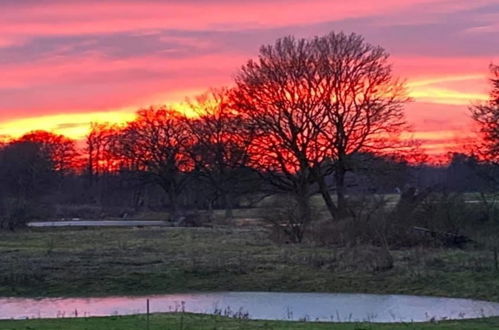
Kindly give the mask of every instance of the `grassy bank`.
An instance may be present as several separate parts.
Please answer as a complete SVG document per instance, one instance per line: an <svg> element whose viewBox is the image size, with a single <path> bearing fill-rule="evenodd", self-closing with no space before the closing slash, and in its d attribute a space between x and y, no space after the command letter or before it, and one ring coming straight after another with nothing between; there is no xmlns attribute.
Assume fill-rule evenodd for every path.
<svg viewBox="0 0 499 330"><path fill-rule="evenodd" d="M0 233L0 296L87 296L228 290L257 291L297 291L391 293L467 297L499 301L499 274L494 270L491 252L478 250L416 249L391 251L394 261L393 269L377 270L369 265L374 255L364 253L368 248L330 248L307 245L275 244L269 238L269 233L256 227L246 228L193 229L183 228L156 228L90 229L86 230L64 229L37 230Z"/></svg>
<svg viewBox="0 0 499 330"><path fill-rule="evenodd" d="M495 318L461 321L450 321L435 323L413 324L344 324L262 321L256 321L240 320L209 316L186 314L182 315L164 314L155 314L150 317L150 330L168 329L173 330L234 330L239 329L244 330L255 329L278 330L324 330L328 329L347 330L383 330L444 329L471 329L478 330L499 328L499 318ZM0 329L19 330L53 330L57 329L72 330L138 330L146 329L146 316L121 316L117 317L74 319L34 320L20 321L0 321Z"/></svg>

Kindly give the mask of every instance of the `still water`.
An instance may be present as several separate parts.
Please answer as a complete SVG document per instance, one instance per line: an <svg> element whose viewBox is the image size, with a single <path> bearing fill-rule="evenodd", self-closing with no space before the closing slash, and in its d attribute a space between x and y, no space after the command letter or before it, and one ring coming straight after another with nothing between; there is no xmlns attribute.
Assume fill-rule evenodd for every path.
<svg viewBox="0 0 499 330"><path fill-rule="evenodd" d="M462 299L396 295L346 294L312 293L239 292L220 292L216 293L177 294L136 297L72 298L52 298L36 299L14 298L0 298L0 319L78 317L138 314L146 312L146 299L150 300L150 313L165 312L188 312L210 314L218 314L237 317L247 317L251 319L351 322L365 321L372 322L419 322L432 320L473 318L499 316L499 303Z"/></svg>
<svg viewBox="0 0 499 330"><path fill-rule="evenodd" d="M34 222L30 222L26 225L29 227L119 227L142 226L164 226L169 225L164 221L149 221L127 220L70 220L68 221L56 221Z"/></svg>

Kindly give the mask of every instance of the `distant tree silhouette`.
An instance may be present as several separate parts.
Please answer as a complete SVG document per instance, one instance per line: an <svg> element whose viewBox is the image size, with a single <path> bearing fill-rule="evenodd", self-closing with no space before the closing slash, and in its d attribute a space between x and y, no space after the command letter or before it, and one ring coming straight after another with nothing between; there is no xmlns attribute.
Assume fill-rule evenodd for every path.
<svg viewBox="0 0 499 330"><path fill-rule="evenodd" d="M19 142L31 142L39 145L42 152L49 156L53 165L55 171L61 173L65 174L74 170L78 167L78 159L79 155L76 146L75 141L64 136L45 131L34 131L24 135L17 140Z"/></svg>
<svg viewBox="0 0 499 330"><path fill-rule="evenodd" d="M311 218L308 203L312 183L317 183L333 219L341 216L346 207L345 174L352 169L350 156L360 151L378 152L394 147L396 134L404 128L403 104L408 101L403 82L393 78L387 52L382 48L368 44L358 34L331 33L310 40L287 37L277 40L275 44L261 47L258 61L250 60L236 76L236 87L233 93L233 101L237 109L255 128L257 133L252 145L254 165L271 173L279 172L280 176L274 176L272 183L297 195L303 219ZM334 174L337 199L337 205L331 198L325 179L328 174Z"/></svg>
<svg viewBox="0 0 499 330"><path fill-rule="evenodd" d="M179 196L184 188L188 176L184 173L193 169L192 161L189 156L187 150L192 142L192 137L183 115L172 109L164 107L152 108L138 110L136 119L130 122L124 127L113 135L111 144L112 156L120 162L120 167L125 170L134 171L142 175L144 182L158 184L168 195L171 217L177 217L179 209Z"/></svg>
<svg viewBox="0 0 499 330"><path fill-rule="evenodd" d="M490 80L492 87L490 94L490 98L488 102L471 106L470 109L472 117L479 126L482 137L482 145L480 145L481 153L486 159L499 164L499 66L495 65L490 65L490 69L492 76Z"/></svg>
<svg viewBox="0 0 499 330"><path fill-rule="evenodd" d="M113 139L118 132L120 128L106 123L92 123L88 134L85 141L86 145L84 149L85 157L85 167L86 173L90 178L91 181L97 176L104 173L107 173L118 170L119 160L112 156L112 147Z"/></svg>
<svg viewBox="0 0 499 330"><path fill-rule="evenodd" d="M44 197L50 193L50 189L54 186L55 178L54 162L51 155L45 146L41 143L29 141L14 141L4 146L0 151L0 201L3 205L3 214L0 214L0 227L7 227L13 230L16 226L23 225L32 216L38 216L41 214L31 214L33 207L37 203Z"/></svg>
<svg viewBox="0 0 499 330"><path fill-rule="evenodd" d="M231 219L234 195L240 193L249 186L244 181L251 178L249 166L249 148L252 138L252 133L250 128L243 118L232 108L229 99L228 91L224 89L213 90L198 97L193 102L189 102L190 107L198 116L186 121L190 129L190 133L194 139L190 151L198 173L207 180L213 191L211 196L212 202L222 199L226 209L226 217Z"/></svg>

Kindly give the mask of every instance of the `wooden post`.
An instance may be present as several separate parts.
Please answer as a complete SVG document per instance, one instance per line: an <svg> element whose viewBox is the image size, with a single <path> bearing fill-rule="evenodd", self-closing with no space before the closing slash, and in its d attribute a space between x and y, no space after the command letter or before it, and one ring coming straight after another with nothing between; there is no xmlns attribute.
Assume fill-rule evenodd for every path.
<svg viewBox="0 0 499 330"><path fill-rule="evenodd" d="M495 246L493 250L494 256L494 262L495 270L497 271L499 270L498 259L498 248L496 247Z"/></svg>
<svg viewBox="0 0 499 330"><path fill-rule="evenodd" d="M150 328L149 322L150 310L150 303L149 299L147 299L146 304L146 309L147 313L146 316L146 325L147 325L146 329L149 330Z"/></svg>

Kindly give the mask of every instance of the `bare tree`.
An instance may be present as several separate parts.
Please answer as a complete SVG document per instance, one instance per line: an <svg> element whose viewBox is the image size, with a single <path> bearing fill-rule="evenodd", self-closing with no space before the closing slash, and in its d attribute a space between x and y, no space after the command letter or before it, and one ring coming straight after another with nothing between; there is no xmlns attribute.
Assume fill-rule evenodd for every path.
<svg viewBox="0 0 499 330"><path fill-rule="evenodd" d="M78 161L79 155L77 151L75 141L64 136L45 131L34 131L24 135L16 141L21 142L31 142L39 145L43 152L49 156L52 162L55 171L60 173L65 174L74 170L79 166Z"/></svg>
<svg viewBox="0 0 499 330"><path fill-rule="evenodd" d="M187 150L192 140L189 130L182 115L176 111L165 107L155 108L154 107L137 111L137 118L129 123L114 135L112 143L113 156L120 165L122 169L134 171L142 174L145 181L157 184L165 191L168 197L171 215L174 219L178 214L178 197L184 188L187 177L185 173L193 168L192 162L188 155Z"/></svg>
<svg viewBox="0 0 499 330"><path fill-rule="evenodd" d="M190 129L190 133L194 139L193 143L190 149L196 168L202 177L206 178L213 191L211 204L218 199L223 199L226 211L225 218L231 218L235 195L242 192L248 185L244 183L245 179L251 180L249 164L249 154L248 149L251 143L252 137L251 129L244 120L230 105L228 91L225 89L213 90L200 96L188 104L197 117L186 121Z"/></svg>
<svg viewBox="0 0 499 330"><path fill-rule="evenodd" d="M118 141L118 137L123 127L118 125L112 125L108 123L91 123L90 130L85 139L84 158L84 169L85 181L87 188L84 195L90 200L102 206L109 199L109 190L115 190L112 186L113 178L120 174L120 167L122 164L122 157L116 154L115 142ZM132 198L132 205L138 209L140 195L138 198ZM128 183L124 178L128 176L121 176L120 182L124 185ZM141 192L142 185L137 183L137 191Z"/></svg>
<svg viewBox="0 0 499 330"><path fill-rule="evenodd" d="M86 138L86 145L85 149L86 159L86 170L91 182L93 181L95 177L103 173L112 171L117 169L114 167L116 161L113 157L110 146L113 136L117 134L120 128L106 123L92 123L91 128Z"/></svg>
<svg viewBox="0 0 499 330"><path fill-rule="evenodd" d="M483 151L482 153L485 158L496 163L499 162L499 66L491 64L490 69L492 76L490 80L492 87L490 94L490 98L488 102L471 106L470 109L473 119L478 123L482 137L482 145L480 146Z"/></svg>
<svg viewBox="0 0 499 330"><path fill-rule="evenodd" d="M394 147L397 133L404 128L403 104L408 101L403 82L393 78L387 52L383 48L367 44L362 37L355 34L331 33L311 40L288 37L277 40L275 44L261 47L258 61L251 60L243 66L236 78L236 88L233 94L233 99L238 110L255 126L258 133L252 147L255 162L270 172L278 171L281 175L273 182L295 192L301 201L304 218L309 214L307 202L312 183L317 183L333 218L340 217L346 206L345 175L350 169L350 156L361 151L379 152ZM337 204L331 198L325 177L334 173Z"/></svg>

